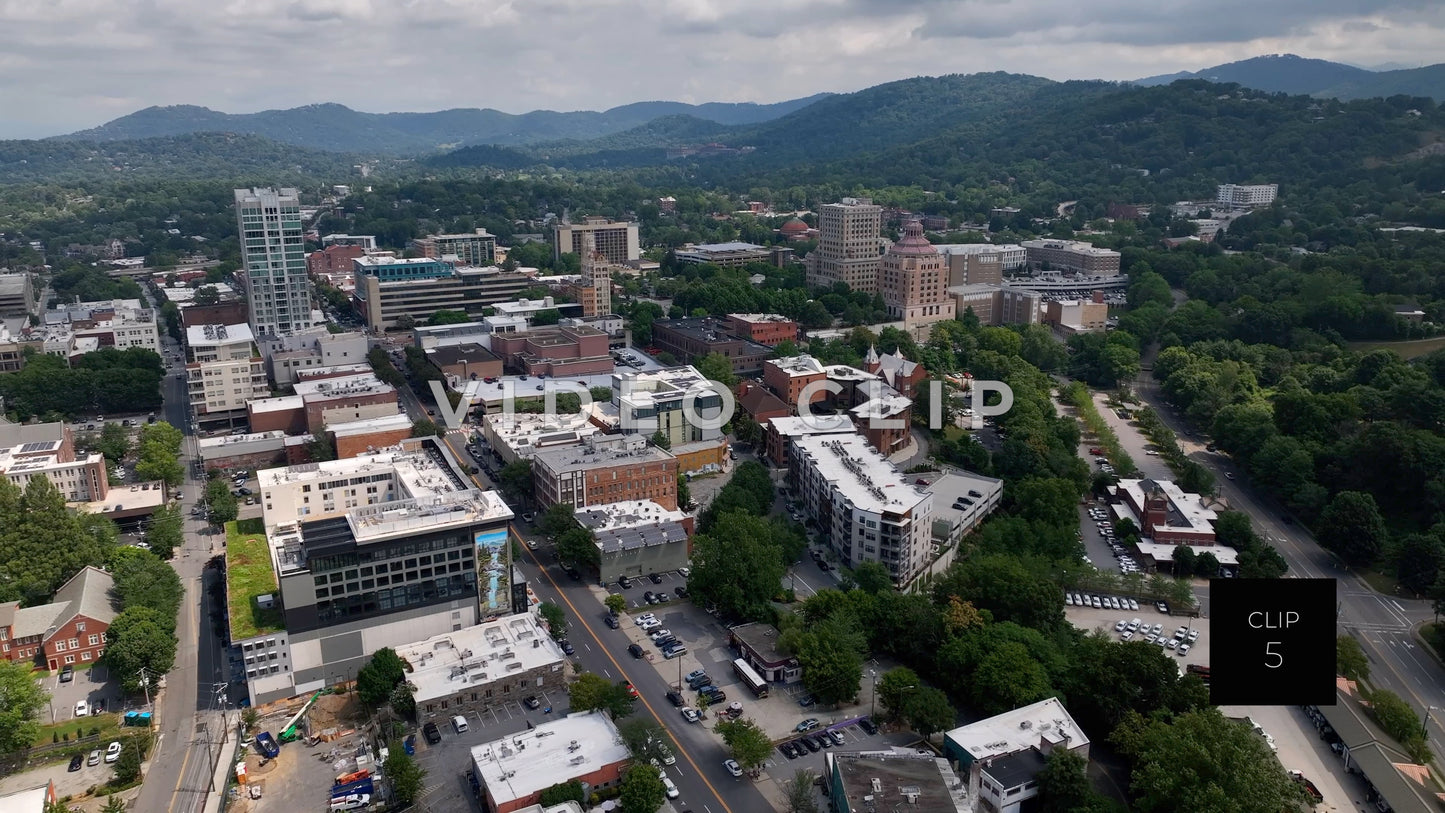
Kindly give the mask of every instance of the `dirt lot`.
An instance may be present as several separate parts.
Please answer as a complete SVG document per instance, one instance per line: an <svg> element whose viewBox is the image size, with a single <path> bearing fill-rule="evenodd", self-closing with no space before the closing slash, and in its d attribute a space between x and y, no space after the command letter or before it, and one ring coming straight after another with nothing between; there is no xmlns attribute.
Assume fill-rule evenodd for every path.
<svg viewBox="0 0 1445 813"><path fill-rule="evenodd" d="M303 811L322 810L336 773L342 772L334 764L353 754L365 740L359 732L331 741L307 747L304 740L282 745L280 756L263 764L260 755L249 748L245 758L248 781L246 787L236 789L227 810L239 813L299 813ZM357 695L353 692L340 695L324 695L307 713L309 729L313 736L329 729L354 732L363 717ZM268 731L278 738L282 727L300 706L294 705L287 709L279 709L260 720L257 731ZM260 799L249 799L247 788L259 783L263 791Z"/></svg>

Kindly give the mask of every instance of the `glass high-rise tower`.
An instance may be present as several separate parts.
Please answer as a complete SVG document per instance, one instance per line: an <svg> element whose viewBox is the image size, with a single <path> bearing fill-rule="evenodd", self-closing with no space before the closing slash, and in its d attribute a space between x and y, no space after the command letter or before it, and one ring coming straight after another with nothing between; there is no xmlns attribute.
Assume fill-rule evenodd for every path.
<svg viewBox="0 0 1445 813"><path fill-rule="evenodd" d="M234 189L237 221L247 285L250 323L256 336L283 336L311 328L311 289L306 264L298 192L295 188Z"/></svg>

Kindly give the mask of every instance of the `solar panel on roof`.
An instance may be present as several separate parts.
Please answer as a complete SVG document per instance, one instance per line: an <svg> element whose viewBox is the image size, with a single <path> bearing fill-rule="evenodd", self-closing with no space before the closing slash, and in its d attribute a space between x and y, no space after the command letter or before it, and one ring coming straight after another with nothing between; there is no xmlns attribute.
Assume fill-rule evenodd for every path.
<svg viewBox="0 0 1445 813"><path fill-rule="evenodd" d="M27 453L51 449L54 444L54 441L45 441L43 442L29 442L24 444L21 448L21 453Z"/></svg>

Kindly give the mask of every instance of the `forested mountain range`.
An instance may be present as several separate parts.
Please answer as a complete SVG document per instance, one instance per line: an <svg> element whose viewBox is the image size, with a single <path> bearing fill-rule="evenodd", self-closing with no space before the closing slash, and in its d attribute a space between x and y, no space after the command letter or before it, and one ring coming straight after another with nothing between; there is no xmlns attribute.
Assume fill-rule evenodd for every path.
<svg viewBox="0 0 1445 813"><path fill-rule="evenodd" d="M697 105L665 101L638 102L602 111L559 112L539 110L517 115L490 109L456 109L425 113L364 113L339 104L319 104L247 114L230 114L190 105L146 108L95 128L60 136L54 140L111 141L214 132L257 135L287 144L314 149L364 153L419 154L467 144L515 145L562 139L592 139L641 125L660 117L684 114L721 124L738 125L770 120L826 98L828 94L817 95L771 104L739 103L709 103Z"/></svg>
<svg viewBox="0 0 1445 813"><path fill-rule="evenodd" d="M1180 79L1202 79L1219 83L1234 83L1257 90L1347 100L1400 95L1429 97L1438 101L1445 100L1445 63L1415 68L1377 71L1324 60L1300 57L1292 54L1262 56L1215 66L1192 72L1187 71L1136 79L1134 84L1145 86L1167 84Z"/></svg>

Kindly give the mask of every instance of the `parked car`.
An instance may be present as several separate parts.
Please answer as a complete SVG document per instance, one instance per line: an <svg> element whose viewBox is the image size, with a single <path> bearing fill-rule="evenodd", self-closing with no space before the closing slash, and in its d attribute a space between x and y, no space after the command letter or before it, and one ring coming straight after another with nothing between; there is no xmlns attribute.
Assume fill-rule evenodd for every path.
<svg viewBox="0 0 1445 813"><path fill-rule="evenodd" d="M724 766L730 775L736 778L742 776L743 772L738 762L732 759L729 759L724 761Z"/></svg>
<svg viewBox="0 0 1445 813"><path fill-rule="evenodd" d="M85 758L81 754L76 754L71 758L68 769L69 772L75 772L80 770L84 763Z"/></svg>
<svg viewBox="0 0 1445 813"><path fill-rule="evenodd" d="M682 707L684 704L684 699L678 691L671 690L666 693L667 700L675 707Z"/></svg>
<svg viewBox="0 0 1445 813"><path fill-rule="evenodd" d="M655 572L648 575L649 580L654 584L661 584L663 580L661 575Z"/></svg>
<svg viewBox="0 0 1445 813"><path fill-rule="evenodd" d="M423 728L423 734L429 744L435 745L441 742L442 738L440 731L435 723L429 722Z"/></svg>
<svg viewBox="0 0 1445 813"><path fill-rule="evenodd" d="M74 670L72 666L67 665L62 668L59 677L59 683L68 683L72 681L74 676Z"/></svg>
<svg viewBox="0 0 1445 813"><path fill-rule="evenodd" d="M93 749L90 753L86 761L88 766L95 766L101 763L102 753L99 749Z"/></svg>
<svg viewBox="0 0 1445 813"><path fill-rule="evenodd" d="M620 586L625 589L632 587L632 580L626 575L620 576L618 581Z"/></svg>
<svg viewBox="0 0 1445 813"><path fill-rule="evenodd" d="M696 723L701 719L698 711L690 707L685 707L681 709L681 713L686 721L690 723Z"/></svg>
<svg viewBox="0 0 1445 813"><path fill-rule="evenodd" d="M819 725L819 721L815 718L808 718L799 723L794 729L798 732L806 732L815 728Z"/></svg>
<svg viewBox="0 0 1445 813"><path fill-rule="evenodd" d="M558 643L564 654L570 656L575 654L575 647L566 639L562 639Z"/></svg>
<svg viewBox="0 0 1445 813"><path fill-rule="evenodd" d="M634 658L639 659L643 658L645 653L643 649L639 644L634 643L628 646L628 651Z"/></svg>
<svg viewBox="0 0 1445 813"><path fill-rule="evenodd" d="M705 670L699 669L688 673L684 679L690 682L698 678L707 676Z"/></svg>
<svg viewBox="0 0 1445 813"><path fill-rule="evenodd" d="M655 621L656 619L655 615L649 612L635 617L634 620L635 624L641 625L649 621Z"/></svg>
<svg viewBox="0 0 1445 813"><path fill-rule="evenodd" d="M119 758L122 750L121 742L117 741L112 741L107 747L105 754L104 760L107 764L116 762Z"/></svg>
<svg viewBox="0 0 1445 813"><path fill-rule="evenodd" d="M86 700L80 700L75 704L74 711L74 716L77 718L86 717L89 713L89 707Z"/></svg>
<svg viewBox="0 0 1445 813"><path fill-rule="evenodd" d="M604 622L610 629L617 629L620 627L620 623L617 618L617 617L609 613L604 615Z"/></svg>
<svg viewBox="0 0 1445 813"><path fill-rule="evenodd" d="M871 718L866 717L859 720L859 726L870 736L874 735L878 733L878 728Z"/></svg>
<svg viewBox="0 0 1445 813"><path fill-rule="evenodd" d="M799 738L799 741L811 752L818 752L822 747L811 737L805 737L807 736Z"/></svg>
<svg viewBox="0 0 1445 813"><path fill-rule="evenodd" d="M523 702L526 707L534 710L540 708L541 704L539 699L535 696L526 697Z"/></svg>

